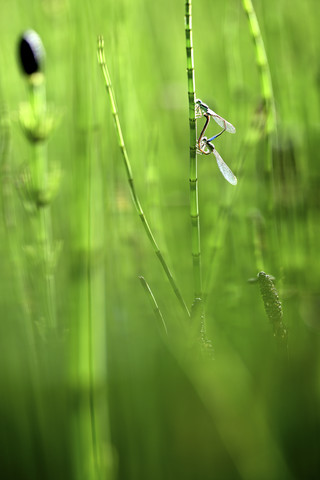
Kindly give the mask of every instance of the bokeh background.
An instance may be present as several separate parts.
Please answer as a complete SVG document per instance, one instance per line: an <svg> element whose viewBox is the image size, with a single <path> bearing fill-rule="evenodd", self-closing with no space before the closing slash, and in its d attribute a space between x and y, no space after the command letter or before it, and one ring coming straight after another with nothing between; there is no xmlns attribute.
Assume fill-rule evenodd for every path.
<svg viewBox="0 0 320 480"><path fill-rule="evenodd" d="M107 95L96 55L97 34L104 34L106 55L132 169L142 206L189 308L193 301L193 288L189 204L189 138L184 13L184 1L80 0L2 0L0 22L0 166L1 170L0 413L1 471L5 479L155 479L250 480L319 479L320 376L319 207L319 161L320 3L316 0L254 0L254 4L269 62L277 114L277 132L270 137L256 127L261 99L259 71L249 26L241 0L194 0L193 17L196 95L236 126L237 135L223 134L214 145L239 179L235 188L222 178L212 155L198 158L199 200L207 336L212 341L213 355L205 359L190 347L188 327L133 207ZM46 50L45 73L48 105L59 122L46 147L50 172L60 171L57 194L48 207L52 222L52 237L55 325L47 325L45 281L39 270L39 247L33 231L36 214L28 209L20 188L35 148L26 140L19 125L19 107L28 97L28 89L17 59L18 38L29 27L39 32ZM261 269L274 277L289 337L287 355L279 354L257 284L251 281ZM151 288L168 327L168 337L162 331L138 277L144 275ZM211 121L212 135L218 131Z"/></svg>

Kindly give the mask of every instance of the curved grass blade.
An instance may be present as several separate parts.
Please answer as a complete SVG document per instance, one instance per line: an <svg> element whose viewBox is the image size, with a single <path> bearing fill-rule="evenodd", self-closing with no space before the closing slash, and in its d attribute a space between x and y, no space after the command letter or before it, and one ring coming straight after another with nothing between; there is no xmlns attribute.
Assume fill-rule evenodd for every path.
<svg viewBox="0 0 320 480"><path fill-rule="evenodd" d="M148 297L155 315L159 322L162 326L167 336L168 332L167 327L159 307L155 298L149 285L143 276L139 276L139 279Z"/></svg>

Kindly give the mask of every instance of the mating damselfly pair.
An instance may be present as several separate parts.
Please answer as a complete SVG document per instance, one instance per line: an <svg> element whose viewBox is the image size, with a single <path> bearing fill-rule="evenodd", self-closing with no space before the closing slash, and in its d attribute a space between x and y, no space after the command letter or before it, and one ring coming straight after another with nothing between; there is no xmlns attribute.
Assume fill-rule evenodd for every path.
<svg viewBox="0 0 320 480"><path fill-rule="evenodd" d="M197 118L205 117L206 119L204 126L200 134L198 141L197 147L198 153L208 155L213 153L215 157L220 171L224 177L230 184L235 185L237 184L237 179L231 170L223 160L211 142L216 138L226 131L230 133L235 133L236 131L235 127L229 122L209 108L208 106L199 99L197 99L195 103L195 113ZM219 133L215 135L208 139L204 134L207 128L211 118L213 118L215 121L222 129Z"/></svg>

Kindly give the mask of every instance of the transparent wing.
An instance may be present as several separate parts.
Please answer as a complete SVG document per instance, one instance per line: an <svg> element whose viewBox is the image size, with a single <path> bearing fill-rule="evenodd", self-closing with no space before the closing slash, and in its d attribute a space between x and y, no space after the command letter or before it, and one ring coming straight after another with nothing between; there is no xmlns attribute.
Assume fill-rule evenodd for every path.
<svg viewBox="0 0 320 480"><path fill-rule="evenodd" d="M210 115L216 122L216 123L228 132L231 133L236 133L236 129L235 128L231 123L227 121L222 117L217 114L212 110L209 108L208 107L207 114Z"/></svg>
<svg viewBox="0 0 320 480"><path fill-rule="evenodd" d="M231 170L223 160L220 155L214 147L211 152L215 155L215 157L220 171L224 177L229 183L233 185L237 185L237 179L236 177Z"/></svg>

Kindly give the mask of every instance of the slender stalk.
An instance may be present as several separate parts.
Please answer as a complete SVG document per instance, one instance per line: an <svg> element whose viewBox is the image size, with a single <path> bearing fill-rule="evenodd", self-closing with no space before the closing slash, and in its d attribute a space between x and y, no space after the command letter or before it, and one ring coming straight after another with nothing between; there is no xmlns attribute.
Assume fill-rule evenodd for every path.
<svg viewBox="0 0 320 480"><path fill-rule="evenodd" d="M261 272L264 267L263 243L263 237L265 233L264 231L265 229L263 218L259 211L255 211L251 216L253 232L253 241L254 255L257 269Z"/></svg>
<svg viewBox="0 0 320 480"><path fill-rule="evenodd" d="M202 299L202 284L201 261L200 236L200 225L199 214L198 191L197 166L196 144L197 142L197 135L195 113L195 87L194 64L193 52L192 29L192 0L186 0L185 7L185 31L186 43L187 65L188 92L189 108L190 152L190 175L189 179L190 185L190 211L192 231L191 235L192 241L193 274L194 282L194 300L198 298Z"/></svg>
<svg viewBox="0 0 320 480"><path fill-rule="evenodd" d="M256 56L256 60L259 72L263 105L266 116L266 131L268 135L276 131L276 112L274 95L272 82L269 64L258 20L251 0L242 0L243 8L247 16L251 34L255 46ZM272 171L272 158L271 153L267 157L267 171Z"/></svg>
<svg viewBox="0 0 320 480"><path fill-rule="evenodd" d="M33 151L33 156L31 166L31 175L35 202L37 207L36 220L36 226L38 245L41 252L42 264L42 270L45 282L46 302L48 324L51 328L56 326L55 293L55 283L53 271L53 265L52 224L50 206L47 202L49 197L48 192L48 164L46 138L44 138L39 141L32 141ZM43 75L39 74L35 79L31 78L29 82L29 101L30 107L34 121L35 130L41 131L46 121L46 97L45 80Z"/></svg>
<svg viewBox="0 0 320 480"><path fill-rule="evenodd" d="M263 197L267 199L267 208L271 213L275 207L275 196L277 191L280 187L279 180L273 173L274 151L274 146L277 146L278 141L277 132L277 123L275 101L269 63L258 20L253 5L252 0L242 0L243 7L248 19L251 35L255 46L256 60L259 72L261 88L262 104L261 113L257 111L256 118L253 122L247 138L248 145L253 144L259 136L257 136L262 118L263 133L266 133L266 152L264 164L265 174L265 182L266 192L265 196L260 193L258 193L264 203ZM278 244L276 248L278 251L279 240L278 235L278 231L275 231L275 238Z"/></svg>
<svg viewBox="0 0 320 480"><path fill-rule="evenodd" d="M135 187L132 171L124 141L116 105L115 98L110 76L105 59L104 48L104 42L103 37L99 36L98 41L98 60L103 73L107 90L111 104L111 108L118 138L119 145L123 159L132 198L135 208L141 220L146 233L159 260L175 294L185 314L189 317L190 314L179 289L167 264L158 246L147 220L140 203Z"/></svg>
<svg viewBox="0 0 320 480"><path fill-rule="evenodd" d="M87 294L88 316L88 356L89 378L89 405L90 415L91 433L92 445L93 461L95 470L96 478L99 478L99 455L96 424L95 401L95 389L94 366L94 360L93 327L94 329L92 314L92 274L91 276L92 268L92 244L91 221L91 199L92 177L92 170L91 161L88 164L88 180L87 203L87 224L88 228L87 235L87 249L88 251L86 268L87 272Z"/></svg>
<svg viewBox="0 0 320 480"><path fill-rule="evenodd" d="M167 327L159 307L154 296L150 287L143 276L139 276L141 283L149 298L154 312L158 320L162 325L166 334L168 334L168 332Z"/></svg>

